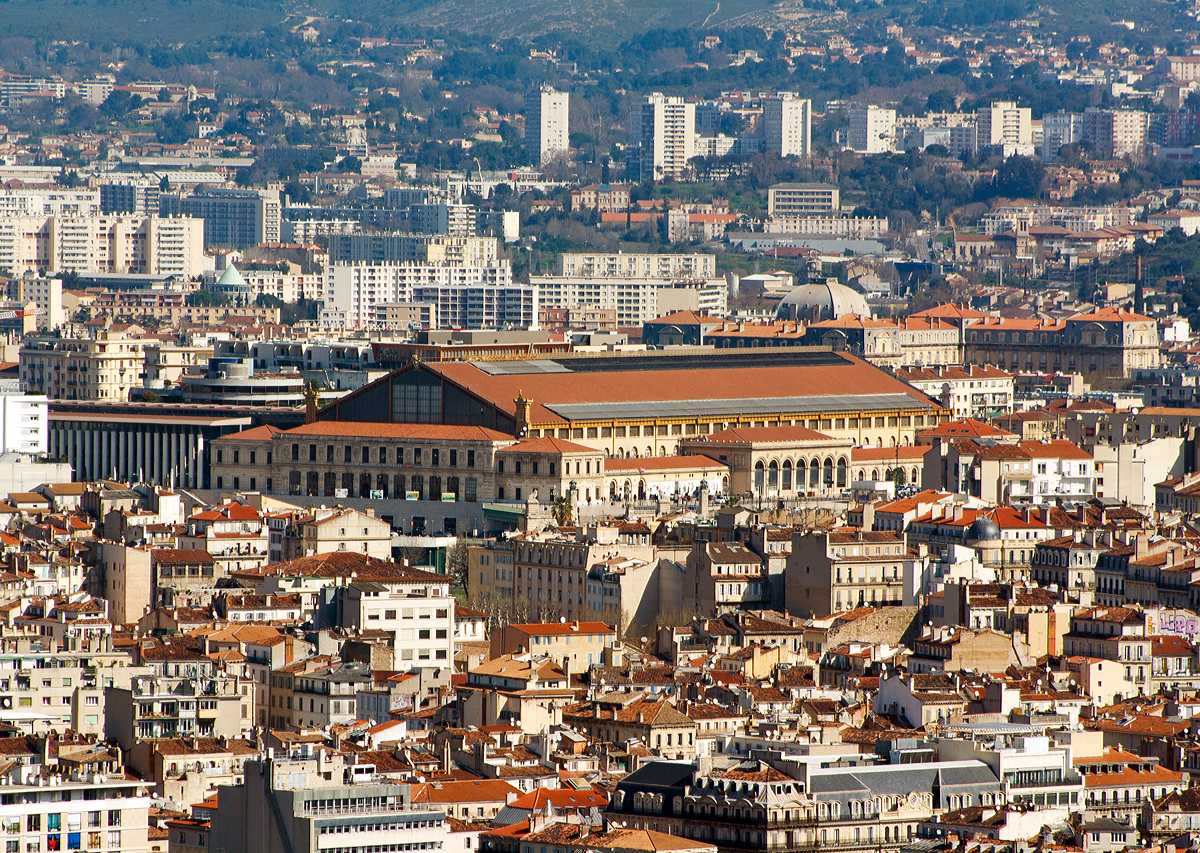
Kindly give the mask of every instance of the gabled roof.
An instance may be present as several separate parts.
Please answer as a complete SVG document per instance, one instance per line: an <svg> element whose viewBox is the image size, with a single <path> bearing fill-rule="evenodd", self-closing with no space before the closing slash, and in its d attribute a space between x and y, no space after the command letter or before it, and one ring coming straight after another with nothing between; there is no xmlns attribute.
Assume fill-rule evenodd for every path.
<svg viewBox="0 0 1200 853"><path fill-rule="evenodd" d="M272 565L266 569L269 574L283 576L331 577L347 578L355 577L361 580L447 582L446 578L420 569L347 551L338 551L298 558L294 560Z"/></svg>
<svg viewBox="0 0 1200 853"><path fill-rule="evenodd" d="M269 424L265 424L222 437L222 438L242 441L251 440L261 440L268 441L272 439L274 435L278 434L283 431Z"/></svg>
<svg viewBox="0 0 1200 853"><path fill-rule="evenodd" d="M956 437L978 438L1017 437L1014 433L1001 429L971 418L963 418L946 422L927 430L922 431L922 436L939 437Z"/></svg>
<svg viewBox="0 0 1200 853"><path fill-rule="evenodd" d="M483 779L424 783L413 786L411 800L412 804L438 803L455 804L462 803L507 801L511 797L519 796L521 792L510 784L501 780Z"/></svg>
<svg viewBox="0 0 1200 853"><path fill-rule="evenodd" d="M515 452L535 454L569 454L584 453L598 455L599 451L592 448L554 437L545 436L540 438L524 440L505 448L503 452Z"/></svg>
<svg viewBox="0 0 1200 853"><path fill-rule="evenodd" d="M557 809L603 807L609 802L607 796L598 790L590 789L584 790L568 789L548 789L539 787L508 804L514 808L540 811L548 803Z"/></svg>

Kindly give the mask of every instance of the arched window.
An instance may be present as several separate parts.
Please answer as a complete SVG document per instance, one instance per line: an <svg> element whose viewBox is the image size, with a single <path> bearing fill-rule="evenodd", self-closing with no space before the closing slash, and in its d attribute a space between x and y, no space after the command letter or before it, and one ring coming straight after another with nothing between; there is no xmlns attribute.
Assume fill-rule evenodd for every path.
<svg viewBox="0 0 1200 853"><path fill-rule="evenodd" d="M781 491L792 491L792 465L791 460L785 460L782 467L782 472Z"/></svg>
<svg viewBox="0 0 1200 853"><path fill-rule="evenodd" d="M762 494L765 489L765 465L761 460L755 463L754 484L754 489L757 494Z"/></svg>
<svg viewBox="0 0 1200 853"><path fill-rule="evenodd" d="M836 485L840 488L845 488L847 485L847 461L845 457L839 457L837 464Z"/></svg>
<svg viewBox="0 0 1200 853"><path fill-rule="evenodd" d="M823 484L825 488L832 488L834 484L834 463L832 458L828 457L824 460L823 467Z"/></svg>
<svg viewBox="0 0 1200 853"><path fill-rule="evenodd" d="M779 471L777 461L772 460L768 467L767 487L769 491L777 491L779 487Z"/></svg>
<svg viewBox="0 0 1200 853"><path fill-rule="evenodd" d="M810 461L809 468L809 488L818 488L820 481L820 463L818 459L815 458Z"/></svg>

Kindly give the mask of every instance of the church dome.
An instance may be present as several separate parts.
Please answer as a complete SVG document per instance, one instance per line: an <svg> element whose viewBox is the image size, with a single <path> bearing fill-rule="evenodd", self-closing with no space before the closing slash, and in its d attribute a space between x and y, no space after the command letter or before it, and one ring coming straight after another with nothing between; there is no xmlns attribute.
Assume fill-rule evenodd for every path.
<svg viewBox="0 0 1200 853"><path fill-rule="evenodd" d="M777 319L796 320L811 322L835 319L848 314L854 314L869 318L873 315L869 305L862 294L844 285L834 282L802 285L791 290L780 303L777 310Z"/></svg>
<svg viewBox="0 0 1200 853"><path fill-rule="evenodd" d="M994 520L980 513L972 523L969 529L967 539L975 541L992 541L1001 539L1001 532L999 527Z"/></svg>

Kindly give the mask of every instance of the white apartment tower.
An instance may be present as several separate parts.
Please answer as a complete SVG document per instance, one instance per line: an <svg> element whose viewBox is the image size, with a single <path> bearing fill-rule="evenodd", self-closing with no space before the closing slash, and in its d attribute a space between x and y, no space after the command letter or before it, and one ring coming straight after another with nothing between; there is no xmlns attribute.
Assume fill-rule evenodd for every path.
<svg viewBox="0 0 1200 853"><path fill-rule="evenodd" d="M1030 108L1020 108L1013 102L993 102L989 107L977 109L977 145L981 149L993 146L1031 146L1033 142L1033 132Z"/></svg>
<svg viewBox="0 0 1200 853"><path fill-rule="evenodd" d="M766 149L783 157L791 156L806 157L811 156L811 122L812 108L810 99L803 99L793 92L780 92L762 99Z"/></svg>
<svg viewBox="0 0 1200 853"><path fill-rule="evenodd" d="M884 153L894 150L895 144L896 111L872 105L850 111L846 147L857 152L869 154Z"/></svg>
<svg viewBox="0 0 1200 853"><path fill-rule="evenodd" d="M1091 156L1097 159L1107 160L1128 158L1141 161L1145 153L1147 123L1147 114L1141 111L1129 110L1101 110L1090 107L1083 115L1083 137L1091 143Z"/></svg>
<svg viewBox="0 0 1200 853"><path fill-rule="evenodd" d="M683 98L665 96L658 92L647 96L634 108L634 138L639 142L640 179L654 181L682 176L695 151L695 104L685 102Z"/></svg>
<svg viewBox="0 0 1200 853"><path fill-rule="evenodd" d="M559 92L548 86L543 86L539 90L527 93L525 101L525 148L528 155L532 158L534 165L538 165L560 154L566 154L569 149L569 93Z"/></svg>
<svg viewBox="0 0 1200 853"><path fill-rule="evenodd" d="M1042 138L1041 155L1044 162L1052 162L1058 155L1060 149L1065 145L1079 142L1083 139L1084 131L1084 124L1083 115L1078 113L1059 112L1044 115L1042 121L1043 134Z"/></svg>

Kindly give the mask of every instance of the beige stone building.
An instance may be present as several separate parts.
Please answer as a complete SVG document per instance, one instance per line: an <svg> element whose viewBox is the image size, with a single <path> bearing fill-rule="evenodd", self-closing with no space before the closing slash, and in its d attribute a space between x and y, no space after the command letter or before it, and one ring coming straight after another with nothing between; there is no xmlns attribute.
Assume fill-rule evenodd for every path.
<svg viewBox="0 0 1200 853"><path fill-rule="evenodd" d="M559 535L539 535L527 534L513 540L511 589L514 598L525 604L530 617L546 621L564 618L568 620L593 616L596 610L589 602L590 587L603 582L614 558L652 563L657 560L657 551L651 543L648 527L622 533L619 528L589 528L581 539L568 539ZM659 600L659 588L655 583L651 588L642 590L641 598L649 598L654 610ZM640 600L626 602L624 608L626 616L642 609ZM601 606L598 614L607 618L615 613ZM499 580L506 587L511 581Z"/></svg>
<svg viewBox="0 0 1200 853"><path fill-rule="evenodd" d="M508 654L531 653L537 655L547 655L556 662L568 661L572 671L578 672L592 664L600 662L604 649L611 647L616 640L615 628L599 621L567 622L512 624L503 626L493 631L490 638L491 654L493 658Z"/></svg>
<svg viewBox="0 0 1200 853"><path fill-rule="evenodd" d="M910 672L921 673L935 671L948 672L971 669L977 672L1003 672L1009 665L1017 662L1011 636L991 629L973 630L956 626L942 628L930 627L914 640L914 651L908 662Z"/></svg>
<svg viewBox="0 0 1200 853"><path fill-rule="evenodd" d="M1059 320L987 318L969 323L963 330L965 362L992 365L1009 370L1059 371L1094 376L1128 377L1135 368L1156 367L1160 363L1158 328L1153 319L1130 311L1104 307L1093 312Z"/></svg>
<svg viewBox="0 0 1200 853"><path fill-rule="evenodd" d="M919 559L910 552L905 531L864 531L853 527L836 531L824 532L794 532L786 574L785 604L788 613L820 618L866 605L908 606L914 604Z"/></svg>
<svg viewBox="0 0 1200 853"><path fill-rule="evenodd" d="M688 561L688 576L684 583L683 601L688 605L687 609L703 617L718 616L735 610L771 609L772 593L767 567L761 556L744 545L736 542L695 542L691 557Z"/></svg>
<svg viewBox="0 0 1200 853"><path fill-rule="evenodd" d="M558 497L567 495L573 482L578 490L578 501L589 503L598 498L602 488L604 455L601 451L563 439L550 437L520 441L497 451L495 457L496 497L500 500L523 501L536 492L540 502L547 503Z"/></svg>
<svg viewBox="0 0 1200 853"><path fill-rule="evenodd" d="M663 758L674 760L693 760L696 756L696 723L665 700L655 701L641 700L615 709L582 706L562 714L563 723L580 730L590 737L616 744L625 744L636 740Z"/></svg>
<svg viewBox="0 0 1200 853"><path fill-rule="evenodd" d="M433 424L390 424L320 421L283 432L269 426L257 427L213 442L212 482L218 487L310 496L427 500L479 501L495 496L495 452L515 442L512 436L482 427L462 427Z"/></svg>
<svg viewBox="0 0 1200 853"><path fill-rule="evenodd" d="M146 341L119 331L99 331L94 338L32 338L23 343L20 352L20 370L22 386L30 393L47 395L50 399L118 401L128 401L130 389L143 387Z"/></svg>
<svg viewBox="0 0 1200 853"><path fill-rule="evenodd" d="M329 509L319 508L294 514L282 540L282 561L337 551L351 551L382 560L390 559L392 535L390 524L376 517L373 509L363 511L342 507Z"/></svg>
<svg viewBox="0 0 1200 853"><path fill-rule="evenodd" d="M102 542L100 546L100 560L102 565L105 587L104 597L108 603L110 619L116 624L125 624L137 621L152 608L152 585L151 552L147 549L111 542Z"/></svg>
<svg viewBox="0 0 1200 853"><path fill-rule="evenodd" d="M851 453L854 443L851 439L831 436L802 425L729 428L707 436L684 439L680 447L682 453L707 456L728 465L730 481L725 487L731 494L744 494L759 497L789 497L831 491L847 487Z"/></svg>

